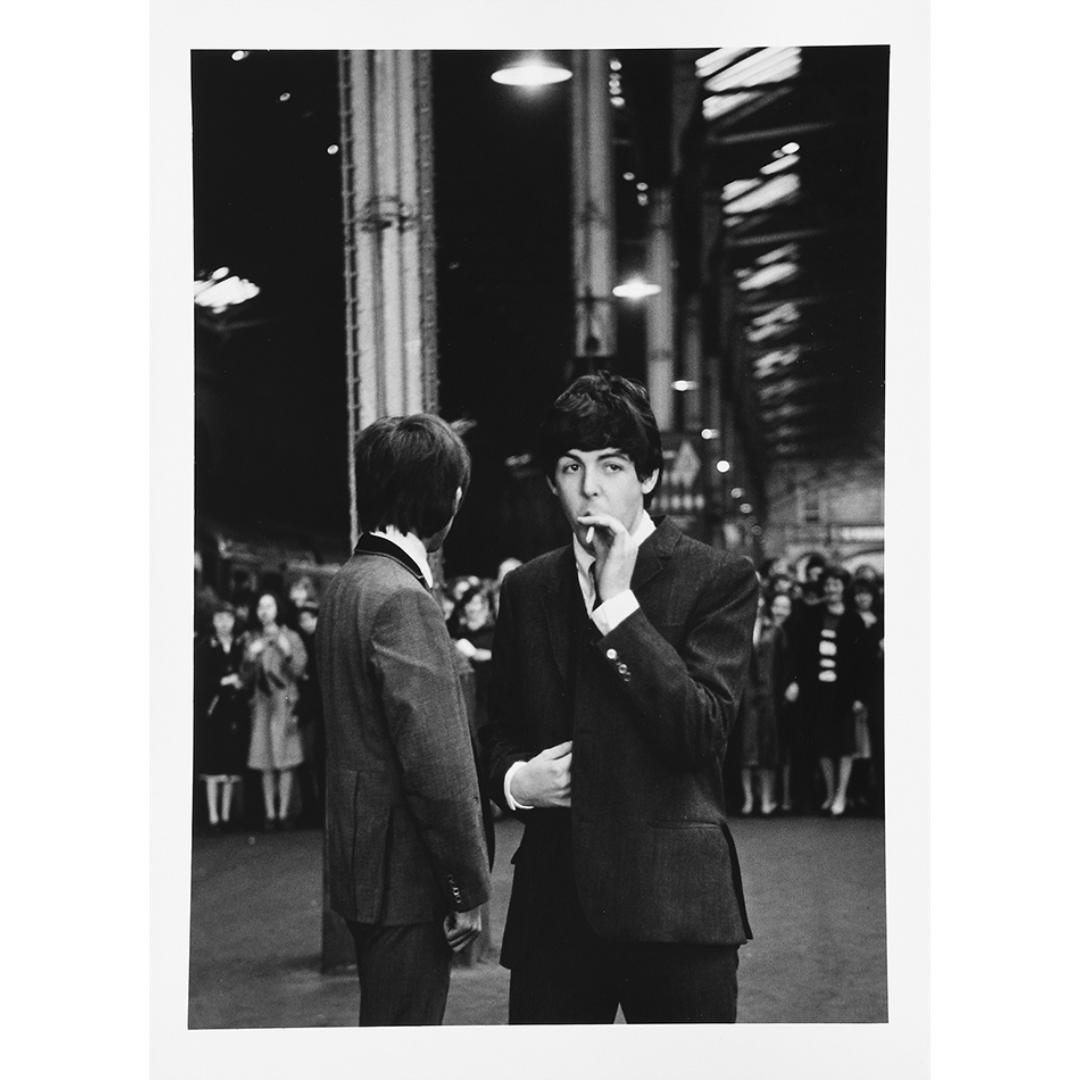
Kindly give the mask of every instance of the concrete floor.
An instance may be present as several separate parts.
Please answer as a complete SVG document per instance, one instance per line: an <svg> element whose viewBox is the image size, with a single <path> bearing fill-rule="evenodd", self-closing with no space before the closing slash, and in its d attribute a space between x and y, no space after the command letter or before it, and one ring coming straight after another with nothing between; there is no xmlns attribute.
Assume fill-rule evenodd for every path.
<svg viewBox="0 0 1080 1080"><path fill-rule="evenodd" d="M884 1022L887 1018L886 975L884 822L873 818L831 819L810 817L785 819L736 819L731 822L741 862L754 939L740 951L740 1023ZM353 973L321 975L321 832L297 831L279 834L238 834L194 839L189 1004L189 1028L277 1028L355 1025L359 994ZM493 943L489 955L472 967L454 968L447 1010L446 1024L504 1024L509 976L492 955L502 933L510 882L509 859L517 844L521 826L514 820L498 821L495 895L489 909Z"/></svg>

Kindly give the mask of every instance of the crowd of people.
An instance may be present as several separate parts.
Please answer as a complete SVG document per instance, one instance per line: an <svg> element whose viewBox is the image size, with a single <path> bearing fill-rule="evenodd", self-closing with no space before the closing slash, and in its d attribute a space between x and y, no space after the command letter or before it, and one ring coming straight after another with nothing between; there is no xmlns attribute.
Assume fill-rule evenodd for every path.
<svg viewBox="0 0 1080 1080"><path fill-rule="evenodd" d="M743 815L819 812L835 817L854 812L882 815L884 811L884 582L873 566L863 563L852 574L815 553L806 559L802 579L797 578L784 560L769 560L759 572L762 588L754 634L751 668L728 763L738 762Z"/></svg>
<svg viewBox="0 0 1080 1080"><path fill-rule="evenodd" d="M311 580L303 576L295 582L284 600L273 588L240 593L230 601L205 596L201 614L210 626L196 636L194 666L195 768L205 792L206 825L212 833L224 832L237 824L235 796L246 775L260 775L263 810L262 827L268 831L302 825L321 826L325 768L321 701L313 643L318 617L318 603ZM248 804L244 824L250 824L255 814ZM293 797L297 775L300 779L298 798Z"/></svg>
<svg viewBox="0 0 1080 1080"><path fill-rule="evenodd" d="M801 578L785 559L768 559L759 569L761 594L748 682L728 751L729 808L734 814L764 816L815 813L836 817L853 813L884 814L883 635L884 580L874 567L864 563L852 573L815 553L803 560ZM318 618L318 599L312 579L302 575L282 599L276 590L239 590L231 602L209 597L203 605L195 652L195 762L205 798L205 824L213 834L236 825L237 794L246 776L261 780L262 828L321 827L325 764L322 706L312 646ZM521 562L510 556L490 579L470 574L450 577L441 591L447 627L460 656L462 671L472 671L474 732L485 725L495 623L502 579ZM245 827L256 819L255 806L248 806Z"/></svg>

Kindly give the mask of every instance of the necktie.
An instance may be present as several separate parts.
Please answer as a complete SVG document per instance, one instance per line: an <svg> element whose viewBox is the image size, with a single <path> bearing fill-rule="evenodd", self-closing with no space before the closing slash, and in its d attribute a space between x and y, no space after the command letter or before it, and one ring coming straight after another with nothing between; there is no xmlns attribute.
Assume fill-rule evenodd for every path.
<svg viewBox="0 0 1080 1080"><path fill-rule="evenodd" d="M601 601L599 590L597 571L597 564L594 560L589 567L589 572L594 592L592 607L593 612L600 605Z"/></svg>

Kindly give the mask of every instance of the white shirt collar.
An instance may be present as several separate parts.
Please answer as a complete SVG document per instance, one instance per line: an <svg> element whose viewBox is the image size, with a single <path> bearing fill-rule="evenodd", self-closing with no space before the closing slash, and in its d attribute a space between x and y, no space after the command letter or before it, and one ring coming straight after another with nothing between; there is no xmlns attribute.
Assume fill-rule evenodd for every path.
<svg viewBox="0 0 1080 1080"><path fill-rule="evenodd" d="M419 567L428 587L432 589L434 580L427 556L427 551L422 541L413 533L403 533L391 524L385 531L372 530L371 535L378 536L393 543L403 550L415 564Z"/></svg>

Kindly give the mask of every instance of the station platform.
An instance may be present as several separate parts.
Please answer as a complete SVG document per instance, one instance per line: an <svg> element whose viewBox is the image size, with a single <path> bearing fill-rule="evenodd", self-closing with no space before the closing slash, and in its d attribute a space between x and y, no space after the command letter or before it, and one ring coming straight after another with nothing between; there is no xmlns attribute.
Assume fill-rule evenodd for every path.
<svg viewBox="0 0 1080 1080"><path fill-rule="evenodd" d="M740 860L754 939L740 950L739 1023L879 1023L887 1021L884 821L877 818L736 818L730 821ZM194 1029L334 1027L355 1025L359 996L354 972L323 974L320 970L322 911L322 834L315 829L280 833L241 833L194 837L188 1027ZM479 963L453 970L445 1023L455 1025L505 1024L509 974L497 962L511 879L510 857L517 846L522 825L514 819L498 820L493 899L490 904L491 944Z"/></svg>

